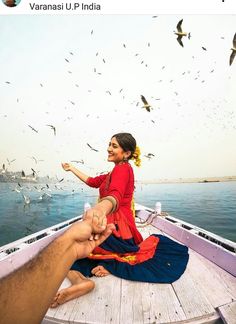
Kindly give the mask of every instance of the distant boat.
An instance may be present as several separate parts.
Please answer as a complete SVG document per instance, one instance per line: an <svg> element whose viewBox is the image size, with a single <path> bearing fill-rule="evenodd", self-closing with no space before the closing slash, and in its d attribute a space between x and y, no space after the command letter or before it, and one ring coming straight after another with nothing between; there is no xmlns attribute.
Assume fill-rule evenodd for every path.
<svg viewBox="0 0 236 324"><path fill-rule="evenodd" d="M204 181L199 181L199 183L208 183L217 182L221 182L218 180L202 180Z"/></svg>
<svg viewBox="0 0 236 324"><path fill-rule="evenodd" d="M190 324L211 323L223 323L234 324L236 316L236 243L176 218L171 216L164 212L159 216L155 210L136 204L136 223L144 238L153 233L165 235L172 238L189 247L189 260L186 270L180 279L171 284L156 284L130 281L116 277L112 275L102 278L92 277L97 286L91 293L68 302L56 308L48 309L42 324L57 323L93 323L102 324L111 323L115 324L168 323L186 323ZM44 247L61 234L74 222L81 219L81 215L1 247L0 248L0 278L15 270L35 255ZM60 287L65 287L69 285L67 277Z"/></svg>

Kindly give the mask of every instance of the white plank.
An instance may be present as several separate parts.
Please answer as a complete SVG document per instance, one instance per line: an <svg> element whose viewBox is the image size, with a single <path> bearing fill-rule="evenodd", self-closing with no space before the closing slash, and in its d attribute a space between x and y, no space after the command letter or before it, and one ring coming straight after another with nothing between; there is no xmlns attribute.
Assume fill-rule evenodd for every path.
<svg viewBox="0 0 236 324"><path fill-rule="evenodd" d="M197 258L197 253L189 249L190 253L190 257L188 265L188 270L192 278L198 286L202 292L210 302L215 309L220 306L231 302L234 298L232 294L226 288L220 277L216 271L212 267L210 272L208 267L211 265L206 266L206 258ZM208 259L207 262L211 262ZM222 272L224 271L220 268Z"/></svg>
<svg viewBox="0 0 236 324"><path fill-rule="evenodd" d="M204 317L207 315L215 314L215 310L203 293L198 285L192 278L191 273L187 266L187 268L181 278L174 282L172 285L174 288L176 295L177 295L182 307L187 319Z"/></svg>
<svg viewBox="0 0 236 324"><path fill-rule="evenodd" d="M124 280L123 278L122 283L121 299L120 318L120 323L131 324L145 323L144 322L144 317L143 306L145 310L150 308L149 307L149 301L145 301L148 302L142 306L142 294L144 289L148 287L148 283L132 282L134 281Z"/></svg>
<svg viewBox="0 0 236 324"><path fill-rule="evenodd" d="M214 263L208 260L201 255L193 251L198 259L202 260L207 268L207 270L208 272L218 276L219 279L224 286L228 293L229 293L233 296L233 300L236 300L236 277L235 277L231 274L221 268Z"/></svg>
<svg viewBox="0 0 236 324"><path fill-rule="evenodd" d="M186 319L186 317L184 313L177 297L171 285L169 284L148 284L147 289L145 287L142 291L142 299L143 303L148 301L149 305L149 309L145 309L143 306L144 318L144 323L169 323L173 322L182 321Z"/></svg>
<svg viewBox="0 0 236 324"><path fill-rule="evenodd" d="M93 278L96 285L95 289L90 293L77 299L76 298L76 303L71 314L69 318L70 323L119 323L120 296L121 279L111 275L101 278Z"/></svg>
<svg viewBox="0 0 236 324"><path fill-rule="evenodd" d="M236 302L232 302L232 303L219 307L219 309L218 309L222 319L225 324L236 324Z"/></svg>
<svg viewBox="0 0 236 324"><path fill-rule="evenodd" d="M58 310L58 308L49 308L45 316L45 318L50 319L56 318L55 317ZM60 287L59 290L65 288L69 286L70 284L69 280L66 278L65 278Z"/></svg>

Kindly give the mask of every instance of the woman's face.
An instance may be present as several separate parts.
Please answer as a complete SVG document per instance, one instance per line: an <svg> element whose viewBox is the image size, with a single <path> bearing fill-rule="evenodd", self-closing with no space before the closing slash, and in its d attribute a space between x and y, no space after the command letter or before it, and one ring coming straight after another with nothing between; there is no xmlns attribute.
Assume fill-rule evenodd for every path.
<svg viewBox="0 0 236 324"><path fill-rule="evenodd" d="M107 150L108 152L108 159L106 159L110 162L115 162L113 163L117 164L123 161L123 160L128 158L131 152L130 151L126 152L125 152L119 144L115 137L113 137L110 142Z"/></svg>

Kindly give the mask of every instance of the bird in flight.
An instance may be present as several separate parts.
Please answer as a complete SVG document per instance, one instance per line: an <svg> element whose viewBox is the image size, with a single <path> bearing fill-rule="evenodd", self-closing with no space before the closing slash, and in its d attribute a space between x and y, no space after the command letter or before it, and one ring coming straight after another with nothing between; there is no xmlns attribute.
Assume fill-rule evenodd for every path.
<svg viewBox="0 0 236 324"><path fill-rule="evenodd" d="M98 152L98 150L94 148L88 143L87 142L87 146L92 150Z"/></svg>
<svg viewBox="0 0 236 324"><path fill-rule="evenodd" d="M233 47L231 48L232 52L230 56L230 60L229 64L231 65L233 62L234 58L236 54L236 32L233 39Z"/></svg>
<svg viewBox="0 0 236 324"><path fill-rule="evenodd" d="M149 154L143 155L150 160L151 158L155 156L155 155L151 153L147 153Z"/></svg>
<svg viewBox="0 0 236 324"><path fill-rule="evenodd" d="M55 126L51 125L45 125L48 126L54 131L54 135L56 136L56 130Z"/></svg>
<svg viewBox="0 0 236 324"><path fill-rule="evenodd" d="M149 113L151 109L151 104L150 106L146 99L143 95L141 95L141 99L144 105L142 108L145 108Z"/></svg>
<svg viewBox="0 0 236 324"><path fill-rule="evenodd" d="M31 125L28 125L34 132L38 133L38 130L37 130L33 127Z"/></svg>
<svg viewBox="0 0 236 324"><path fill-rule="evenodd" d="M84 164L84 161L82 160L71 160L71 162Z"/></svg>
<svg viewBox="0 0 236 324"><path fill-rule="evenodd" d="M17 159L15 159L11 160L11 162L7 157L8 165L9 165Z"/></svg>
<svg viewBox="0 0 236 324"><path fill-rule="evenodd" d="M32 167L31 169L33 173L33 177L35 177L36 173L36 172Z"/></svg>
<svg viewBox="0 0 236 324"><path fill-rule="evenodd" d="M174 33L178 36L177 39L178 43L183 47L184 47L182 40L183 35L184 36L187 36L187 34L189 39L190 37L190 33L188 34L187 32L183 32L182 29L182 25L181 27L183 20L182 18L178 23L176 27L177 29L176 33L175 31Z"/></svg>

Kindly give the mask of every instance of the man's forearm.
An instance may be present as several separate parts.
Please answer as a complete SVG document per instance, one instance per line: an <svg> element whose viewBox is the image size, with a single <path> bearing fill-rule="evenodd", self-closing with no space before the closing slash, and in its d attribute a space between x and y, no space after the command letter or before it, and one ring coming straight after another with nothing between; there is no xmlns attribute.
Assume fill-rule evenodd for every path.
<svg viewBox="0 0 236 324"><path fill-rule="evenodd" d="M73 247L73 242L63 235L54 241L47 247L34 259L29 262L23 267L11 274L0 283L0 289L1 293L0 298L0 312L1 314L0 323L16 323L20 324L31 323L31 324L40 323L59 287L66 275L76 257ZM40 304L40 308L36 306ZM10 295L11 300L8 299Z"/></svg>

